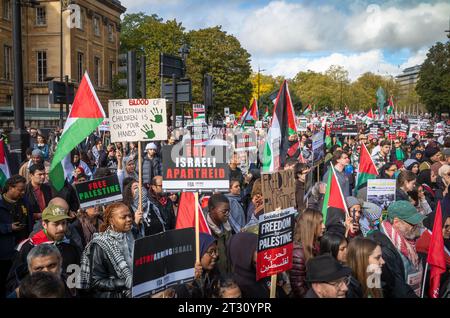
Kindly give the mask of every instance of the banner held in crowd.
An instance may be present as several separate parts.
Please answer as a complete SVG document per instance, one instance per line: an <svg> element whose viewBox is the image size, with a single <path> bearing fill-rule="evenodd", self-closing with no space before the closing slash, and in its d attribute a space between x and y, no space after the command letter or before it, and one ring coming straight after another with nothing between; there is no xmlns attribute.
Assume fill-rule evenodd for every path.
<svg viewBox="0 0 450 318"><path fill-rule="evenodd" d="M113 174L113 175L85 182L79 183L75 185L76 190L78 199L80 204L80 208L84 209L91 206L100 205L114 202L122 200L123 198L117 174Z"/></svg>

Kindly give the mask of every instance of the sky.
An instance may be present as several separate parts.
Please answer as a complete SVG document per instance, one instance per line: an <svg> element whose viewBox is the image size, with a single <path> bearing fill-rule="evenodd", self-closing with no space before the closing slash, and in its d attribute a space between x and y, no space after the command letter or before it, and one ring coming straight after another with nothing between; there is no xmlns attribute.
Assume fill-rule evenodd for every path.
<svg viewBox="0 0 450 318"><path fill-rule="evenodd" d="M263 74L282 75L290 79L300 71L310 70L322 73L332 65L341 65L349 72L350 80L356 80L362 73L371 72L381 75L399 75L405 68L423 63L429 48L438 41L447 41L445 30L449 30L450 12L450 1L446 0L427 1L409 0L302 0L286 0L280 1L258 0L249 1L231 0L120 0L129 13L143 12L150 15L156 14L165 20L177 19L189 31L221 25L223 31L235 36L251 55L251 65L254 72L260 69Z"/></svg>

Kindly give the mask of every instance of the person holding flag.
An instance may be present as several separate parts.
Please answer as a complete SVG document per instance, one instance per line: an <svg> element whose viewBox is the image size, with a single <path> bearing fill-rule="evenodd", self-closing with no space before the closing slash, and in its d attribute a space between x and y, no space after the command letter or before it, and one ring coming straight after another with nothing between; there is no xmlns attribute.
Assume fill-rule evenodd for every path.
<svg viewBox="0 0 450 318"><path fill-rule="evenodd" d="M49 175L50 175L50 180L54 188L59 192L64 186L65 180L71 177L72 169L71 170L70 154L72 150L92 133L102 122L106 116L91 82L87 71L83 77L78 89L70 112L67 118L61 138L51 163Z"/></svg>
<svg viewBox="0 0 450 318"><path fill-rule="evenodd" d="M0 189L1 189L5 186L6 180L10 178L10 172L7 160L6 153L6 149L4 140L0 137Z"/></svg>

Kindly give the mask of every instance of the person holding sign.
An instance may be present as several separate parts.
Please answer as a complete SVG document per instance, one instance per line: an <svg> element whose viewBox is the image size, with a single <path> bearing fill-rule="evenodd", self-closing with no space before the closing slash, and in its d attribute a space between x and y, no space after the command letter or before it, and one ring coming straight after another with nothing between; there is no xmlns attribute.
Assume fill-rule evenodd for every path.
<svg viewBox="0 0 450 318"><path fill-rule="evenodd" d="M193 283L178 285L175 289L178 298L212 298L217 287L220 276L216 268L218 257L217 243L214 237L208 234L200 232L199 234L200 244L200 252L201 274L197 277Z"/></svg>
<svg viewBox="0 0 450 318"><path fill-rule="evenodd" d="M228 252L227 243L232 235L232 229L228 221L230 213L230 206L229 201L226 196L220 193L212 195L208 201L208 213L206 217L206 220L213 236L217 241L219 257L217 264L217 268L222 275L230 272L231 268L228 257L227 258Z"/></svg>
<svg viewBox="0 0 450 318"><path fill-rule="evenodd" d="M93 240L86 246L81 260L80 285L81 289L85 291L95 298L127 298L131 296L132 278L132 270L133 266L132 262L133 240L131 233L132 223L132 216L127 206L122 203L113 203L106 208L104 216L104 223L101 228L101 232L94 235Z"/></svg>
<svg viewBox="0 0 450 318"><path fill-rule="evenodd" d="M325 226L323 223L323 217L321 212L311 209L307 209L302 213L297 221L294 233L293 265L293 268L289 271L289 275L293 296L297 298L304 298L308 290L305 279L307 274L305 264L312 258L319 254L319 241L325 231Z"/></svg>

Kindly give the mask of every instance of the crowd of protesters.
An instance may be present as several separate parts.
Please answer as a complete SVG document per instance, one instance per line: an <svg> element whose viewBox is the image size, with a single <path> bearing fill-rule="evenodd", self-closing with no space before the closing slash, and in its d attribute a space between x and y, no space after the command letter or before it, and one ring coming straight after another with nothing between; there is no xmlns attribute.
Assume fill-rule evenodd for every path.
<svg viewBox="0 0 450 318"><path fill-rule="evenodd" d="M440 297L450 297L450 137L422 138L416 135L391 141L386 138L371 138L363 131L352 137L335 136L327 149L319 181L308 186L306 180L312 169L309 159L312 153L312 133L310 129L303 133L289 136L289 144L300 144L295 153L289 152L282 160L285 169L293 169L296 188L296 223L294 235L293 268L279 275L275 294L280 298L406 298L427 297L430 276L425 267L438 201L442 210L442 229L447 269L441 277ZM173 132L168 141L144 144L142 156L142 193L139 195L138 154L137 142L111 143L108 133L93 133L70 153L72 172L61 191L55 191L49 180L47 173L61 133L58 128L46 138L36 129L30 129L30 148L18 174L10 177L3 188L0 203L0 298L72 297L131 298L134 240L175 228L180 193L164 193L162 186L162 163L161 150L164 145L180 142ZM164 292L162 297L195 298L269 298L270 279L256 280L256 259L258 218L264 211L260 161L241 170L238 156L232 156L230 163L230 186L228 194L213 193L203 196L202 205L211 235L200 233L200 262L195 264L195 278L193 282L179 285ZM371 155L380 179L396 179L396 199L385 209L367 201L367 183L355 189L361 146L364 142ZM78 183L117 173L123 195L123 202L81 209L74 186ZM346 202L350 218L345 218L345 214L329 215L325 223L321 212L331 164L334 169ZM70 268L74 264L81 268L75 279Z"/></svg>

